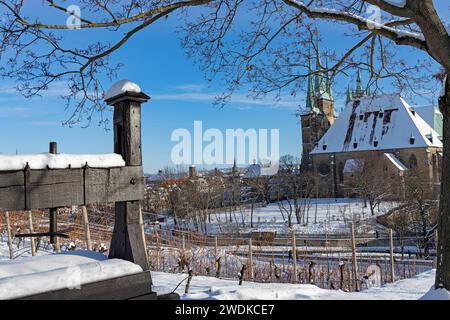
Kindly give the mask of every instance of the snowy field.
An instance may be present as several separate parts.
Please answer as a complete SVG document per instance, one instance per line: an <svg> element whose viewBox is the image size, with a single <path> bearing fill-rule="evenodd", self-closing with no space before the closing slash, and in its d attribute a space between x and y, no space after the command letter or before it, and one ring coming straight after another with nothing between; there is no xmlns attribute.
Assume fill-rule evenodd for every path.
<svg viewBox="0 0 450 320"><path fill-rule="evenodd" d="M192 278L190 289L188 294L184 294L185 283L183 282L179 287L176 292L180 294L182 299L207 300L263 300L267 299L274 300L396 300L441 299L450 300L450 293L444 290L432 291L428 293L434 282L435 270L430 270L412 278L385 285L379 288L372 288L357 292L348 293L340 290L326 290L313 285L299 284L262 283L244 282L242 286L238 285L237 281L227 280L223 280L211 277L197 276ZM175 288L175 286L188 276L185 274L171 274L159 272L153 272L152 275L154 284L153 288L158 294L169 293Z"/></svg>
<svg viewBox="0 0 450 320"><path fill-rule="evenodd" d="M381 226L376 226L376 216L384 214L397 205L395 202L383 202L379 207L375 208L375 216L371 215L369 207L364 207L363 201L359 199L349 198L321 198L315 199L302 200L301 207L303 215L300 225L297 221L294 212L291 217L292 222L292 226L299 234L324 234L349 233L348 226L349 222L354 222L357 228L357 232L366 234L375 233L376 228L383 230ZM286 209L289 210L288 202L284 201L280 203L272 203L264 207L255 207L253 214L253 228L251 228L251 211L249 207L243 208L239 208L235 211L224 210L211 215L211 223L207 224L209 232L217 234L224 233L246 232L255 231L275 231L279 234L291 232L288 226L288 219ZM173 220L169 219L168 224L173 226Z"/></svg>

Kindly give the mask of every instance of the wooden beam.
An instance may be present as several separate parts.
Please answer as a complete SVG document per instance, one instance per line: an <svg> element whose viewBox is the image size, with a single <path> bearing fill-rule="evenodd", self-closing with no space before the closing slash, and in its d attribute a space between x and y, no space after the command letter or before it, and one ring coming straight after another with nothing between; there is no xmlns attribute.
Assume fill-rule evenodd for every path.
<svg viewBox="0 0 450 320"><path fill-rule="evenodd" d="M157 300L157 294L151 291L151 280L150 271L134 274L81 285L81 289L62 289L43 293L20 298L17 300L119 300L138 299L142 296L143 298Z"/></svg>
<svg viewBox="0 0 450 320"><path fill-rule="evenodd" d="M82 205L123 201L134 201L144 199L144 181L143 170L141 166L129 166L127 167L100 169L95 168L73 169L27 170L12 172L0 172L0 211L18 211L55 208L76 205ZM27 183L25 178L28 174Z"/></svg>
<svg viewBox="0 0 450 320"><path fill-rule="evenodd" d="M17 234L14 236L18 238L22 238L31 237L29 238L36 237L42 237L46 236L53 237L68 238L70 237L66 234L59 232L43 232L39 233L31 233Z"/></svg>

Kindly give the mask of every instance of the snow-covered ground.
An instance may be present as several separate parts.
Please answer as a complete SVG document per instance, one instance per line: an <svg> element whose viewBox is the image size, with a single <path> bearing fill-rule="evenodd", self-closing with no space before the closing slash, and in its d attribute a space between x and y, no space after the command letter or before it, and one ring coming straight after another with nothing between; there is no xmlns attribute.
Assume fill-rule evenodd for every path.
<svg viewBox="0 0 450 320"><path fill-rule="evenodd" d="M358 232L363 233L375 233L376 227L376 216L384 214L397 205L395 202L383 202L375 210L375 216L371 215L369 207L364 207L363 200L352 198L321 198L315 199L302 200L301 208L303 213L302 221L298 225L294 212L291 217L292 221L292 226L297 233L308 234L318 234L349 233L349 222L354 222ZM251 214L250 208L240 208L230 213L228 209L211 215L211 223L207 223L210 233L226 233L260 231L276 231L280 234L289 232L287 215L286 210L280 209L280 204L282 208L290 210L287 201L279 203L272 203L264 207L255 207L253 214L253 228L250 228ZM173 225L173 220L169 219L167 223ZM229 221L231 216L232 222Z"/></svg>
<svg viewBox="0 0 450 320"><path fill-rule="evenodd" d="M409 279L398 281L393 284L388 284L378 288L372 288L356 292L349 293L339 290L330 290L322 289L314 285L300 284L263 283L245 282L240 287L236 280L223 280L212 277L198 276L194 276L191 282L190 289L188 294L184 294L185 286L185 281L175 291L180 294L182 299L225 300L263 300L267 299L280 300L393 300L442 299L450 300L450 292L443 290L430 290L434 282L435 270L430 270ZM168 293L174 290L177 285L184 279L186 280L187 274L173 274L158 272L153 272L153 289L159 294Z"/></svg>
<svg viewBox="0 0 450 320"><path fill-rule="evenodd" d="M430 290L434 282L435 270L430 270L409 279L403 280L377 288L372 288L357 292L349 293L338 290L326 290L313 285L276 283L257 283L245 281L240 287L237 280L224 280L213 277L199 276L194 276L191 282L189 294L184 294L185 282L181 283L176 292L180 293L182 299L236 299L240 300L259 299L325 299L329 300L336 299L356 300L363 299L375 300L384 299L450 299L450 294L444 290ZM8 250L5 242L0 242L0 264L7 266L8 273L14 273L13 276L20 278L20 270L25 270L27 281L19 282L23 285L29 283L30 273L36 271L40 282L45 282L45 270L51 261L44 256L31 258L27 255L22 255L11 261L8 257ZM159 294L171 292L181 282L187 278L187 274L180 274L157 272L152 272L153 282L153 289ZM3 284L7 284L10 291L14 282L5 272ZM93 273L100 279L104 279L102 268L97 268ZM104 269L105 273L115 274L114 267L110 270ZM62 267L52 262L52 267L58 268ZM22 293L28 290L22 286ZM0 281L0 288L3 282ZM36 289L36 285L31 287ZM8 290L8 295L12 294Z"/></svg>

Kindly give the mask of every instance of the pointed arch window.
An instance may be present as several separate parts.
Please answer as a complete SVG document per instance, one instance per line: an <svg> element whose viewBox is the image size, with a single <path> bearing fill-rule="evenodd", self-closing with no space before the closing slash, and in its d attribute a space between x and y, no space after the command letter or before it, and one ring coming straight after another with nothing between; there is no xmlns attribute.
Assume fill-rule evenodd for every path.
<svg viewBox="0 0 450 320"><path fill-rule="evenodd" d="M418 163L417 158L414 154L411 154L410 158L409 159L409 168L412 169L416 168Z"/></svg>

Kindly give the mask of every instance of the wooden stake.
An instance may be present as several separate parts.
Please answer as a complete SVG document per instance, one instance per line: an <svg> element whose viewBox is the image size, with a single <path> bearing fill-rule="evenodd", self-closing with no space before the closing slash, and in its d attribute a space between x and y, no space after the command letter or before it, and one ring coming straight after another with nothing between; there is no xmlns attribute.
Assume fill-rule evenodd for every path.
<svg viewBox="0 0 450 320"><path fill-rule="evenodd" d="M28 210L28 217L29 231L30 233L34 233L33 220L32 213L31 209L29 212ZM34 237L32 237L30 238L31 248L31 252L32 256L35 256L36 254L36 246Z"/></svg>
<svg viewBox="0 0 450 320"><path fill-rule="evenodd" d="M351 240L352 248L352 262L353 276L355 283L355 290L358 291L359 291L359 285L358 268L356 252L356 243L355 239L354 228L353 223L350 223Z"/></svg>
<svg viewBox="0 0 450 320"><path fill-rule="evenodd" d="M254 279L253 261L252 244L252 239L250 239L249 242L249 266L248 264L249 269L249 273L250 279Z"/></svg>
<svg viewBox="0 0 450 320"><path fill-rule="evenodd" d="M12 259L14 258L13 253L12 238L11 229L9 212L7 211L6 210L5 215L7 230L8 244L10 259Z"/></svg>
<svg viewBox="0 0 450 320"><path fill-rule="evenodd" d="M185 289L185 294L188 294L189 292L189 290L191 282L193 275L193 270L189 270L188 273L188 277Z"/></svg>
<svg viewBox="0 0 450 320"><path fill-rule="evenodd" d="M393 233L392 229L389 229L389 236L390 254L390 268L391 282L395 282L395 278L394 263L394 252L393 237Z"/></svg>
<svg viewBox="0 0 450 320"><path fill-rule="evenodd" d="M435 244L436 251L437 253L438 244L439 246L438 239L439 241L438 234L438 230L436 227L435 234ZM434 260L434 268L437 268L437 255L436 253ZM408 261L409 263L409 260Z"/></svg>
<svg viewBox="0 0 450 320"><path fill-rule="evenodd" d="M292 257L293 255L294 278L295 283L299 282L298 281L297 266L297 257L296 244L296 240L295 231L292 231Z"/></svg>
<svg viewBox="0 0 450 320"><path fill-rule="evenodd" d="M156 230L156 247L157 253L155 254L157 254L156 258L157 258L156 264L158 265L156 265L158 272L160 269L160 250L159 241L158 230Z"/></svg>
<svg viewBox="0 0 450 320"><path fill-rule="evenodd" d="M86 206L82 206L81 208L82 212L83 224L85 236L86 246L88 250L92 250L92 245L90 229L89 224L88 216L88 212Z"/></svg>
<svg viewBox="0 0 450 320"><path fill-rule="evenodd" d="M217 236L214 237L215 243L215 252L214 250L215 256L215 260L219 259L218 258L218 243Z"/></svg>

